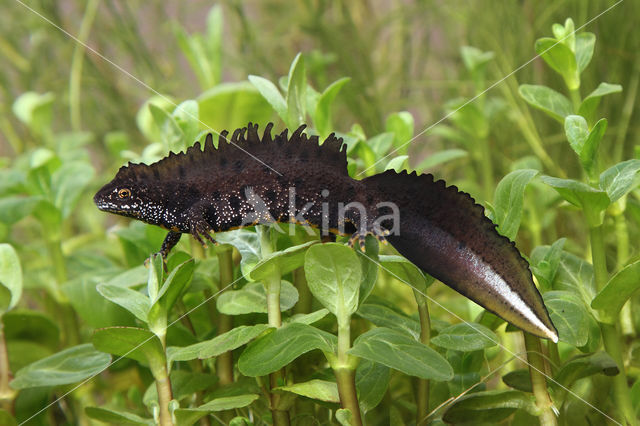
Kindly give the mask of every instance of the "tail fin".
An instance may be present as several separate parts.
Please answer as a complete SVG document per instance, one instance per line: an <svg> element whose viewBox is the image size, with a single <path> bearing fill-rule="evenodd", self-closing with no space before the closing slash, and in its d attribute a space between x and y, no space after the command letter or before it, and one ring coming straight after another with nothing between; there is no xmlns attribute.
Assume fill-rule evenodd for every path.
<svg viewBox="0 0 640 426"><path fill-rule="evenodd" d="M447 187L443 180L435 181L432 175L418 175L414 173L388 171L362 180L368 193L373 194L377 200L396 203L400 212L399 234L387 236L388 241L404 256L423 270L470 299L516 326L530 333L558 342L557 332L551 321L540 294L534 284L528 264L510 240L496 232L496 226L484 214L484 209L467 194L452 186Z"/></svg>

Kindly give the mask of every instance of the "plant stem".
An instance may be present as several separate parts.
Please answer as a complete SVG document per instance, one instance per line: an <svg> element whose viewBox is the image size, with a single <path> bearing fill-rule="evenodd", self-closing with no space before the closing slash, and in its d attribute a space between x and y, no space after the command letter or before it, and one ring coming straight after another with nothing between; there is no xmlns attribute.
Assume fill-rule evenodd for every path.
<svg viewBox="0 0 640 426"><path fill-rule="evenodd" d="M634 410L631 401L620 343L620 332L616 325L612 325L600 323L605 349L617 364L619 369L619 374L613 377L614 395L615 406L619 409L622 421L634 426L637 424ZM589 232L595 280L597 290L600 291L606 285L608 278L608 274L606 264L605 249L602 225L591 226Z"/></svg>
<svg viewBox="0 0 640 426"><path fill-rule="evenodd" d="M490 147L489 146L489 138L477 139L476 142L479 146L481 161L481 170L484 196L486 201L492 199L492 193L495 187L494 182L493 168L492 164Z"/></svg>
<svg viewBox="0 0 640 426"><path fill-rule="evenodd" d="M552 408L553 404L547 390L546 380L544 374L545 370L545 361L541 354L541 349L540 340L536 337L528 333L523 332L532 386L534 395L536 400L536 404L541 413L539 417L541 426L557 425L557 420Z"/></svg>
<svg viewBox="0 0 640 426"><path fill-rule="evenodd" d="M60 239L47 242L47 248L53 264L54 272L56 279L56 286L52 287L56 308L60 311L53 314L60 317L62 322L63 339L66 346L72 346L78 344L80 341L77 318L75 312L62 292L61 287L67 280L67 274L64 256Z"/></svg>
<svg viewBox="0 0 640 426"><path fill-rule="evenodd" d="M220 289L226 288L229 284L233 282L233 264L232 255L233 253L231 249L225 250L218 250L217 255L219 263L220 283ZM233 361L232 352L228 351L218 356L216 363L216 371L221 385L229 384L233 382ZM233 317L218 312L218 335L222 334L229 331L233 328Z"/></svg>
<svg viewBox="0 0 640 426"><path fill-rule="evenodd" d="M357 426L361 426L362 422L355 384L355 370L348 368L336 368L334 372L337 382L339 395L342 408L349 409L353 416L353 425Z"/></svg>
<svg viewBox="0 0 640 426"><path fill-rule="evenodd" d="M362 421L355 383L355 377L356 359L352 357L347 353L351 346L350 329L350 323L351 319L349 315L342 317L338 315L338 334L337 361L332 366L337 382L339 395L342 408L349 409L353 416L353 424L357 426L362 426Z"/></svg>
<svg viewBox="0 0 640 426"><path fill-rule="evenodd" d="M429 401L430 381L426 379L418 379L417 386L416 405L417 403L416 424L419 425L424 424L429 413ZM413 291L418 307L418 313L421 327L420 338L421 343L429 346L430 338L430 317L426 297L414 289Z"/></svg>
<svg viewBox="0 0 640 426"><path fill-rule="evenodd" d="M573 114L578 114L578 112L581 102L581 98L579 88L575 88L577 89L570 90L570 97L572 102L573 108Z"/></svg>
<svg viewBox="0 0 640 426"><path fill-rule="evenodd" d="M159 422L160 426L173 426L173 423L169 409L169 404L172 399L172 393L171 384L165 367L162 375L156 379L156 386L158 395L159 411Z"/></svg>
<svg viewBox="0 0 640 426"><path fill-rule="evenodd" d="M12 377L7 351L2 319L0 315L0 409L3 409L10 413L13 412L12 406L16 393L9 385L9 382Z"/></svg>
<svg viewBox="0 0 640 426"><path fill-rule="evenodd" d="M281 279L281 274L279 268L274 268L271 274L265 279L264 284L266 288L267 298L267 302L268 324L273 327L280 328L282 324L280 305ZM270 391L270 407L273 419L274 426L288 426L290 423L290 418L288 410L282 410L278 409L280 402L280 395ZM263 258L273 253L273 249L270 237L270 229L265 226L258 226L257 228L261 238L261 250ZM269 375L271 389L281 385L285 377L284 368Z"/></svg>
<svg viewBox="0 0 640 426"><path fill-rule="evenodd" d="M86 39L87 41L99 4L99 0L89 0L87 4L78 35L78 42L75 46L71 66L69 91L70 103L70 112L72 128L75 132L81 130L81 110L80 101L81 81Z"/></svg>
<svg viewBox="0 0 640 426"><path fill-rule="evenodd" d="M293 271L293 278L294 284L299 294L299 298L298 302L294 307L294 314L302 313L300 314L306 314L311 312L312 304L312 296L308 286L303 266Z"/></svg>

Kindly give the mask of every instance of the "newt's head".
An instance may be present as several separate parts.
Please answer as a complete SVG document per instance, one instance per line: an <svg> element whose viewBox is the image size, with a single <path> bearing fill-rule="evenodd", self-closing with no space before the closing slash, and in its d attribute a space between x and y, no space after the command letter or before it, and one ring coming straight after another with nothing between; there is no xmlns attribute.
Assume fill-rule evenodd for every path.
<svg viewBox="0 0 640 426"><path fill-rule="evenodd" d="M94 199L95 204L100 210L129 217L139 218L143 207L148 202L145 188L138 185L134 185L133 182L119 182L116 178L114 180L105 185L95 194Z"/></svg>

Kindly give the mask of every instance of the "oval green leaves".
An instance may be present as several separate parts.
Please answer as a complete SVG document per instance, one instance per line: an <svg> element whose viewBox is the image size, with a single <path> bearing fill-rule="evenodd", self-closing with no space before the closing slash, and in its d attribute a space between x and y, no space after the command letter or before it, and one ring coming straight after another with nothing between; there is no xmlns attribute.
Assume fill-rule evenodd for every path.
<svg viewBox="0 0 640 426"><path fill-rule="evenodd" d="M524 194L526 187L529 183L539 172L532 169L521 169L509 173L500 181L496 189L494 199L494 204L495 222L499 225L498 230L501 234L514 241L518 231L522 217Z"/></svg>
<svg viewBox="0 0 640 426"><path fill-rule="evenodd" d="M498 344L498 338L495 333L483 325L476 323L461 323L450 326L439 332L439 334L431 339L431 344L447 349L468 352L480 350L494 346Z"/></svg>
<svg viewBox="0 0 640 426"><path fill-rule="evenodd" d="M571 103L564 95L545 86L524 84L519 86L519 94L525 101L534 107L543 111L553 118L562 123L566 116L570 115L573 111Z"/></svg>
<svg viewBox="0 0 640 426"><path fill-rule="evenodd" d="M590 324L588 311L581 299L573 293L564 291L550 291L543 295L544 301L552 321L558 331L559 339L564 342L579 347L586 345L589 339L589 328Z"/></svg>
<svg viewBox="0 0 640 426"><path fill-rule="evenodd" d="M242 374L253 377L267 375L283 367L301 355L315 349L319 349L325 352L334 353L337 340L335 336L305 324L299 323L290 323L266 334L250 343L238 360L238 368Z"/></svg>
<svg viewBox="0 0 640 426"><path fill-rule="evenodd" d="M221 294L216 302L216 306L219 312L228 315L238 315L252 313L267 313L267 299L265 287L262 283L247 283L241 290L227 291ZM281 311L285 311L292 308L297 302L299 297L297 289L290 283L286 281L281 281L280 304Z"/></svg>
<svg viewBox="0 0 640 426"><path fill-rule="evenodd" d="M394 368L408 375L426 379L441 381L451 380L453 376L453 370L445 358L429 347L417 341L407 334L387 328L381 327L370 330L356 339L353 346L348 352L353 355Z"/></svg>
<svg viewBox="0 0 640 426"><path fill-rule="evenodd" d="M96 330L92 338L93 345L100 351L130 358L142 363L150 365L152 372L156 369L164 365L165 359L165 354L161 343L157 336L150 331L138 328L128 327L110 327Z"/></svg>
<svg viewBox="0 0 640 426"><path fill-rule="evenodd" d="M613 276L607 284L592 301L591 307L599 311L600 321L613 324L617 321L619 313L622 307L631 296L640 286L640 260L627 266Z"/></svg>
<svg viewBox="0 0 640 426"><path fill-rule="evenodd" d="M0 317L5 312L13 308L17 304L20 299L22 292L23 281L22 276L22 271L19 258L14 248L8 244L0 244Z"/></svg>
<svg viewBox="0 0 640 426"><path fill-rule="evenodd" d="M361 264L357 256L351 248L338 243L328 243L313 246L307 251L304 268L310 291L326 308L338 318L338 322L345 321L357 310L360 285L362 274Z"/></svg>
<svg viewBox="0 0 640 426"><path fill-rule="evenodd" d="M472 393L464 396L458 399L447 409L443 415L443 419L448 423L458 424L465 423L479 424L500 422L508 417L518 409L523 409L533 414L537 414L537 409L533 396L519 391L511 390L504 391L487 391Z"/></svg>
<svg viewBox="0 0 640 426"><path fill-rule="evenodd" d="M33 387L65 385L78 382L98 374L108 367L111 361L111 356L97 350L89 343L69 348L53 355L35 362L23 368L17 372L15 378L11 383L11 387L15 389L23 389Z"/></svg>
<svg viewBox="0 0 640 426"><path fill-rule="evenodd" d="M261 324L252 326L239 326L210 340L205 341L184 347L171 347L167 349L169 361L186 361L194 359L207 359L235 349L243 345L252 340L269 328L267 324Z"/></svg>
<svg viewBox="0 0 640 426"><path fill-rule="evenodd" d="M535 46L536 53L541 56L552 69L562 75L567 86L570 90L574 90L580 87L580 79L578 69L578 65L573 51L565 44L553 38L541 38L536 41Z"/></svg>

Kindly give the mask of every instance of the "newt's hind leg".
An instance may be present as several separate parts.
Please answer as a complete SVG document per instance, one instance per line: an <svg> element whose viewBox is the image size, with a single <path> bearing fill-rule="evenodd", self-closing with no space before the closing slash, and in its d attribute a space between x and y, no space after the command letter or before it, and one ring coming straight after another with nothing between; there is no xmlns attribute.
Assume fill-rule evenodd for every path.
<svg viewBox="0 0 640 426"><path fill-rule="evenodd" d="M386 229L381 228L377 223L369 228L362 228L357 231L351 235L348 242L349 246L353 248L357 239L361 252L365 252L365 243L367 235L372 235L381 243L385 245L388 243L385 237L391 233Z"/></svg>

